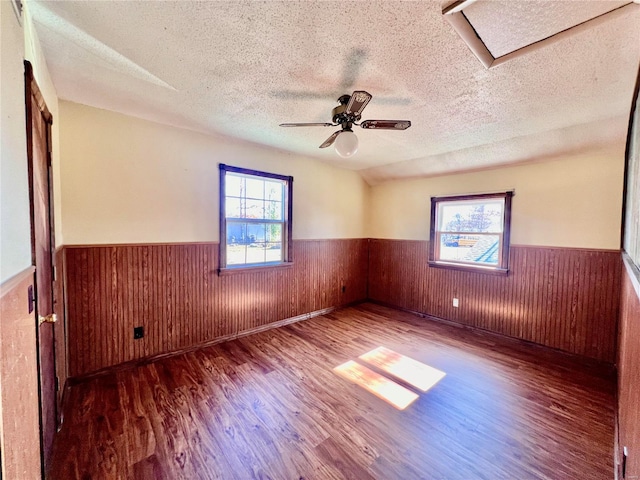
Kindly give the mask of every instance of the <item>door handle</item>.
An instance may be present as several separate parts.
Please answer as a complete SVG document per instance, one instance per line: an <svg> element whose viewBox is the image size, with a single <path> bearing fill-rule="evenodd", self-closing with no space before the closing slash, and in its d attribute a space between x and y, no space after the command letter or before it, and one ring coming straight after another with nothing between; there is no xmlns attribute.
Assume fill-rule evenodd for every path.
<svg viewBox="0 0 640 480"><path fill-rule="evenodd" d="M52 324L57 322L57 315L54 313L44 316L39 316L39 325L43 324L44 323L52 323Z"/></svg>

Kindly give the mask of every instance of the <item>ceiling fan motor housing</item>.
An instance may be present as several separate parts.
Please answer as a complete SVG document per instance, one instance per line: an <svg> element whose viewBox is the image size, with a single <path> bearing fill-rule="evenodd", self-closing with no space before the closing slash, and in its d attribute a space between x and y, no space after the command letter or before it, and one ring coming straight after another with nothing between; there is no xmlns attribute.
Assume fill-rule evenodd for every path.
<svg viewBox="0 0 640 480"><path fill-rule="evenodd" d="M350 129L353 123L361 119L361 115L357 115L351 114L346 113L347 107L350 97L349 95L342 95L338 100L341 104L332 109L332 119L334 123L342 125L344 129Z"/></svg>

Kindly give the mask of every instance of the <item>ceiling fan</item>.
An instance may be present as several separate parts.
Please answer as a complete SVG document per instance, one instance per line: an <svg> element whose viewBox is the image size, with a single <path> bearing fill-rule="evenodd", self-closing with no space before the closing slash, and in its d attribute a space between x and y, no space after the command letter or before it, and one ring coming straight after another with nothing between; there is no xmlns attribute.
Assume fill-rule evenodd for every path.
<svg viewBox="0 0 640 480"><path fill-rule="evenodd" d="M300 127L319 126L330 127L341 126L341 130L335 132L318 148L326 148L335 143L335 150L342 158L347 158L356 153L358 146L358 139L352 130L352 126L356 125L366 129L378 129L405 130L411 126L411 122L407 120L366 120L359 123L362 112L373 97L367 91L354 91L352 95L343 95L338 99L339 105L332 110L332 117L333 123L281 123L280 127Z"/></svg>

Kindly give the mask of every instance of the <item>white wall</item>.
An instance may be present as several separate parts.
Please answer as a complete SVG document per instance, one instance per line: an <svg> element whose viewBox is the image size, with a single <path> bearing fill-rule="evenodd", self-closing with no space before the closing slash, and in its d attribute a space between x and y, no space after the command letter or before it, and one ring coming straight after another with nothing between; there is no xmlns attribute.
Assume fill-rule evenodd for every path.
<svg viewBox="0 0 640 480"><path fill-rule="evenodd" d="M14 14L11 3L7 1L0 1L0 58L1 62L0 77L1 92L0 101L0 284L31 265L31 250L29 204L26 147L24 89L23 75L24 41L23 31Z"/></svg>
<svg viewBox="0 0 640 480"><path fill-rule="evenodd" d="M369 187L356 172L338 169L314 160L225 138L210 136L65 101L60 101L60 140L62 160L62 184L63 234L66 244L146 243L219 241L219 163L294 176L293 239L356 238L365 236L365 211L368 200Z"/></svg>
<svg viewBox="0 0 640 480"><path fill-rule="evenodd" d="M29 2L23 2L24 6L23 23L24 29L25 57L32 65L34 77L49 111L53 116L52 133L52 154L54 218L55 232L55 243L58 247L63 244L61 225L62 221L61 200L60 194L61 190L60 163L58 97L47 67L37 33L34 27L29 9Z"/></svg>
<svg viewBox="0 0 640 480"><path fill-rule="evenodd" d="M1 60L0 83L2 87L0 105L0 284L31 265L31 251L28 180L26 149L24 82L24 67L23 62L25 58L31 61L35 77L48 107L54 118L52 133L53 142L54 194L55 216L57 220L57 243L61 244L62 238L59 226L61 214L59 196L60 188L58 130L57 122L58 100L45 63L37 36L30 19L27 3L22 16L22 27L18 22L9 1L1 1Z"/></svg>
<svg viewBox="0 0 640 480"><path fill-rule="evenodd" d="M618 249L620 244L621 209L624 162L624 145L609 150L579 154L552 159L548 161L476 172L391 182L372 187L368 235L373 238L428 240L430 224L430 197L435 196L489 192L515 189L512 210L512 244L588 248Z"/></svg>

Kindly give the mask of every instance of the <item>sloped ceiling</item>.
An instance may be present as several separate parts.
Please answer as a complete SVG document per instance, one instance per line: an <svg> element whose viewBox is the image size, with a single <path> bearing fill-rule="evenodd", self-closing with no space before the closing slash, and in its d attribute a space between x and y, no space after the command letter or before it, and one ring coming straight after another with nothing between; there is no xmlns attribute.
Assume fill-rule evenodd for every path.
<svg viewBox="0 0 640 480"><path fill-rule="evenodd" d="M443 2L343 1L166 1L50 2L37 0L28 3L58 95L68 100L190 129L232 137L318 159L348 169L358 170L372 184L395 178L432 175L529 160L624 143L632 93L640 55L640 5L625 6L625 13L553 44L487 71L442 16ZM339 158L332 149L317 148L336 128L280 128L282 122L329 122L338 97L358 89L374 95L362 119L410 119L413 127L405 131L354 130L361 141L358 153L349 159ZM576 8L598 2L572 1Z"/></svg>

